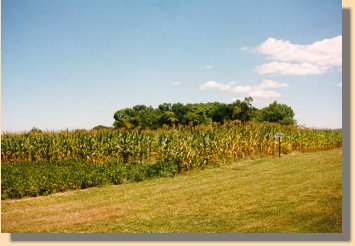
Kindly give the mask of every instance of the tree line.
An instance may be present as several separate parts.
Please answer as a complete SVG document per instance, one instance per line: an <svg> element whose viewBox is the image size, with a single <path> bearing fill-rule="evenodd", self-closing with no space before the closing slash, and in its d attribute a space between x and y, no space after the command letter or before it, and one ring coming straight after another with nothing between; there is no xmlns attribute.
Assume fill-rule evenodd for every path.
<svg viewBox="0 0 355 246"><path fill-rule="evenodd" d="M177 103L164 103L155 108L143 105L137 105L131 108L127 108L121 109L115 112L113 125L115 128L136 129L155 129L163 127L168 127L182 125L188 125L195 126L214 122L222 124L227 121L236 120L244 122L250 121L271 122L276 122L285 125L292 125L296 124L292 108L285 104L280 104L275 101L266 107L259 109L255 108L252 104L253 100L251 97L247 97L243 100L237 100L230 104L217 102L205 103L191 103L187 104Z"/></svg>

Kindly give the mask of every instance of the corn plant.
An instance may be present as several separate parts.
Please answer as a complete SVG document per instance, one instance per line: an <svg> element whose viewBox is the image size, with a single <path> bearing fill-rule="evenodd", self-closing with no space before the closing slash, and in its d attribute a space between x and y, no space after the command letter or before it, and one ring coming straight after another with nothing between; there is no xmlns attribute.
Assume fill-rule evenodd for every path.
<svg viewBox="0 0 355 246"><path fill-rule="evenodd" d="M1 146L1 159L3 163L8 163L52 161L82 161L102 164L112 160L116 160L126 163L136 163L142 165L160 161L172 161L180 164L182 170L186 170L203 167L210 162L217 161L226 162L243 157L276 156L278 143L275 137L276 132L281 131L285 134L282 143L282 153L286 154L294 151L305 152L338 148L342 146L342 134L340 130L336 130L301 128L293 126L285 126L269 123L250 123L230 122L223 125L215 124L209 126L191 127L178 127L170 129L164 129L144 131L131 130L127 131L95 131L91 132L73 131L14 134L7 133L2 135Z"/></svg>

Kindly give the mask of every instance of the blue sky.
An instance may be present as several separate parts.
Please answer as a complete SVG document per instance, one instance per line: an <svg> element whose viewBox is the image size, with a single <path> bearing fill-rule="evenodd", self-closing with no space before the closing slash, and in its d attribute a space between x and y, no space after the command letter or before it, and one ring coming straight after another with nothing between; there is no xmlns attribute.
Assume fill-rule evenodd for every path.
<svg viewBox="0 0 355 246"><path fill-rule="evenodd" d="M54 130L84 128L89 129L99 124L111 126L113 122L113 115L116 110L140 104L155 106L165 102L175 103L218 102L230 103L235 99L250 96L254 98L254 106L262 108L275 100L293 107L298 124L321 128L340 128L342 115L341 109L342 91L341 63L342 15L341 0L160 0L2 0L2 130L7 131L22 131L37 127L44 130Z"/></svg>

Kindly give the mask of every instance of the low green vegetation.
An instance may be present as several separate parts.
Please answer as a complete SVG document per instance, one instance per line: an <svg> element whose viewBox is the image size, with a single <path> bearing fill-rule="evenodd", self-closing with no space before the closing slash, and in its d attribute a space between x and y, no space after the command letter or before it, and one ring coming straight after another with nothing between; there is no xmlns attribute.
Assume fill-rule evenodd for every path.
<svg viewBox="0 0 355 246"><path fill-rule="evenodd" d="M281 149L283 155L297 151L304 152L330 149L341 147L341 131L308 129L271 123L252 123L230 122L222 125L216 124L210 126L188 127L181 127L168 130L142 131L133 130L115 131L97 131L83 132L79 131L58 133L34 131L26 134L6 134L2 136L1 150L2 166L1 183L2 187L1 199L9 199L43 195L74 189L81 189L109 184L117 184L140 181L151 178L188 172L193 169L201 169L212 163L228 163L246 157L257 158L265 156L278 156L278 140L274 135L281 130L284 134Z"/></svg>
<svg viewBox="0 0 355 246"><path fill-rule="evenodd" d="M35 197L41 195L47 195L52 193L75 189L85 189L91 187L101 186L109 184L120 184L136 182L157 177L173 176L178 173L178 166L174 163L159 163L148 165L123 164L112 161L104 164L98 164L68 161L56 161L54 162L33 163L35 162L20 163L15 165L11 164L2 164L1 183L2 188L1 195L1 199L29 197Z"/></svg>
<svg viewBox="0 0 355 246"><path fill-rule="evenodd" d="M37 129L25 134L6 134L2 135L1 150L2 167L1 180L2 190L0 199L9 199L43 195L74 189L81 189L109 184L118 184L130 182L135 182L162 176L173 176L179 173L184 173L194 169L200 169L214 163L229 163L245 157L256 158L278 155L278 140L274 135L280 131L284 133L281 148L282 155L297 152L305 152L332 149L341 147L342 141L341 130L322 130L302 128L294 126L286 126L274 123L243 123L239 121L207 126L191 127L191 126L172 128L168 130L161 129L152 131L125 130L119 131L105 130L62 132L42 132Z"/></svg>
<svg viewBox="0 0 355 246"><path fill-rule="evenodd" d="M99 232L122 233L258 233L270 232L293 233L338 233L342 231L342 149L303 153L292 153L280 158L270 157L253 160L249 158L230 164L202 170L196 169L173 178L158 178L130 184L114 185L60 193L42 197L10 200L2 200L2 217L1 230L5 233L40 232L64 232L73 233L77 232L94 233Z"/></svg>

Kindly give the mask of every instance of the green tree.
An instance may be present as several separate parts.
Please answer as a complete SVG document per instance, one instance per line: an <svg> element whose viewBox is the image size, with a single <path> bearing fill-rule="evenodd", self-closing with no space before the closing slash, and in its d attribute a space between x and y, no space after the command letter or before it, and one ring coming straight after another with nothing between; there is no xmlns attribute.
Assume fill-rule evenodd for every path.
<svg viewBox="0 0 355 246"><path fill-rule="evenodd" d="M33 135L40 134L42 133L42 130L38 129L40 128L34 127L27 133L31 134L35 134Z"/></svg>
<svg viewBox="0 0 355 246"><path fill-rule="evenodd" d="M294 118L294 113L291 107L290 107L285 104L280 104L275 101L274 102L270 104L270 105L259 110L257 113L256 119L259 121L277 122L283 125L292 125L296 124L296 122Z"/></svg>
<svg viewBox="0 0 355 246"><path fill-rule="evenodd" d="M222 124L226 121L231 120L232 113L233 109L232 104L227 104L216 102L210 107L211 109L211 113L210 117L213 122L223 123Z"/></svg>
<svg viewBox="0 0 355 246"><path fill-rule="evenodd" d="M252 105L253 100L251 97L247 97L243 100L245 101L237 100L232 104L232 114L231 118L240 120L243 122L251 120L254 116L256 111L258 111Z"/></svg>
<svg viewBox="0 0 355 246"><path fill-rule="evenodd" d="M137 105L133 107L137 120L138 121L136 126L134 127L137 127L145 129L147 128L154 129L158 127L159 116L159 112L150 106L148 107L144 105Z"/></svg>
<svg viewBox="0 0 355 246"><path fill-rule="evenodd" d="M186 111L187 111L183 119L183 121L186 125L190 125L194 126L202 124L207 124L211 122L211 120L207 115L207 109L206 104L187 104L186 107Z"/></svg>
<svg viewBox="0 0 355 246"><path fill-rule="evenodd" d="M114 116L115 122L114 120L113 126L116 128L124 128L128 129L133 128L135 124L137 124L136 120L135 119L135 113L133 109L129 108L124 108L126 109L119 110L115 112Z"/></svg>
<svg viewBox="0 0 355 246"><path fill-rule="evenodd" d="M172 110L172 104L170 103L163 103L162 105L161 103L158 107L158 108L161 112L170 111Z"/></svg>
<svg viewBox="0 0 355 246"><path fill-rule="evenodd" d="M252 106L253 99L251 97L247 97L243 100L237 100L230 104L216 102L210 103L200 103L188 104L176 103L172 104L168 103L164 103L158 106L158 108L148 107L144 105L137 105L132 108L127 108L116 111L114 115L115 122L113 124L115 128L124 128L129 129L133 128L144 129L155 129L165 125L170 126L181 124L184 125L193 125L208 124L212 122L224 123L225 121L232 120L241 120L243 123L251 120L275 122L285 125L291 125L295 124L294 115L292 108L284 104L279 104L275 101L267 107L263 108L259 110Z"/></svg>
<svg viewBox="0 0 355 246"><path fill-rule="evenodd" d="M158 127L159 116L159 112L153 108L152 107L148 107L144 105L137 105L132 108L128 108L116 111L114 115L115 122L113 124L115 128L124 128L128 129L135 128L139 128L143 129L147 128L154 129Z"/></svg>
<svg viewBox="0 0 355 246"><path fill-rule="evenodd" d="M96 126L90 130L95 130L99 131L104 130L110 130L113 128L106 126L102 125L98 125Z"/></svg>
<svg viewBox="0 0 355 246"><path fill-rule="evenodd" d="M178 120L175 116L175 113L172 111L164 111L161 115L159 121L159 126L167 125L168 126L172 126L177 124Z"/></svg>
<svg viewBox="0 0 355 246"><path fill-rule="evenodd" d="M172 103L171 109L174 113L177 120L177 123L182 124L186 124L185 120L185 116L187 112L188 111L186 106L184 104L180 103L174 103L173 105Z"/></svg>

